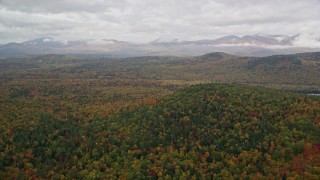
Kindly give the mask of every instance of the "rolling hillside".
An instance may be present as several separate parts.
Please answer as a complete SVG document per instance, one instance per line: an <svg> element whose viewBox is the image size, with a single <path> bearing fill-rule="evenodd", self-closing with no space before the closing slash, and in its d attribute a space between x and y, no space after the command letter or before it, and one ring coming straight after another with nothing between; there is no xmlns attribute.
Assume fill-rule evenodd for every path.
<svg viewBox="0 0 320 180"><path fill-rule="evenodd" d="M157 101L134 108L124 109L108 117L95 117L89 122L70 116L66 119L58 119L53 116L42 114L38 123L31 125L21 125L1 133L1 145L1 160L0 173L1 177L68 178L104 178L111 179L122 178L126 179L203 177L212 178L264 178L278 179L286 177L315 179L319 176L320 140L320 102L319 98L287 93L260 87L251 87L242 85L220 84L203 84L189 87L176 92Z"/></svg>
<svg viewBox="0 0 320 180"><path fill-rule="evenodd" d="M32 79L45 78L46 80L49 73L54 79L63 77L74 78L97 79L101 80L106 79L137 79L163 81L173 83L178 81L190 83L199 82L230 82L261 85L281 89L303 91L320 91L320 62L319 52L288 55L280 55L264 57L240 57L216 52L194 57L156 56L149 56L119 59L111 58L94 58L96 59L71 57L58 55L53 55L19 58L8 58L0 60L2 79L17 77Z"/></svg>
<svg viewBox="0 0 320 180"><path fill-rule="evenodd" d="M239 57L228 54L216 52L194 57L152 56L119 59L113 58L84 58L60 55L31 56L20 58L4 58L0 60L0 177L20 179L24 177L43 178L93 178L109 179L124 178L128 179L166 177L207 177L224 178L229 177L266 178L297 177L310 179L316 178L319 173L319 97L312 97L259 87L266 86L283 90L318 93L320 89L320 77L319 52L265 57Z"/></svg>

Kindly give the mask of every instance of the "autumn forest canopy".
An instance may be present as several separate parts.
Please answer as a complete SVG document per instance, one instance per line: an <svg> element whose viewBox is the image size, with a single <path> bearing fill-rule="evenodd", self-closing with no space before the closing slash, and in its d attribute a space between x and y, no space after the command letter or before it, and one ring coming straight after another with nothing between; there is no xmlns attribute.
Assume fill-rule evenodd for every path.
<svg viewBox="0 0 320 180"><path fill-rule="evenodd" d="M0 59L0 178L29 179L155 179L159 178L170 179L232 178L237 179L279 179L283 178L318 179L320 174L320 97L307 95L320 93L320 52L287 55L277 55L265 57L240 57L223 53L211 53L196 57L150 56L127 58L97 58L56 55L31 56Z"/></svg>

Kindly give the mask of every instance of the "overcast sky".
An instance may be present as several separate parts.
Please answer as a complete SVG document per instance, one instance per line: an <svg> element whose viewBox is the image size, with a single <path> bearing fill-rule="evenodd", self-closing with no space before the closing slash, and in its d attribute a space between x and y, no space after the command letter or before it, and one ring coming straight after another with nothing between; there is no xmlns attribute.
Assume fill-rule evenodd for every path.
<svg viewBox="0 0 320 180"><path fill-rule="evenodd" d="M42 37L49 36L57 40L66 40L87 39L91 38L98 39L115 39L136 42L145 42L159 38L187 40L202 39L211 39L232 34L236 35L255 34L280 34L293 35L299 33L319 33L320 29L320 0L0 0L0 43L15 42L19 42Z"/></svg>

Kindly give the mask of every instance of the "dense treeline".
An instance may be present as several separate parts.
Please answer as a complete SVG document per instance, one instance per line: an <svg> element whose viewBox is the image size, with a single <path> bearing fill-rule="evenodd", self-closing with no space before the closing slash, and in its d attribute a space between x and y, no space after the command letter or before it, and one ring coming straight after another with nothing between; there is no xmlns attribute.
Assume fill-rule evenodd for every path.
<svg viewBox="0 0 320 180"><path fill-rule="evenodd" d="M9 130L0 130L0 176L19 178L25 177L44 178L90 178L113 179L122 178L126 179L165 178L228 178L267 178L276 179L288 177L312 179L318 179L320 171L320 98L286 93L265 88L226 84L205 84L191 86L159 100L154 100L134 108L127 107L110 116L95 116L89 120L69 114L61 120L53 115L39 114L39 121L34 124L21 125L13 127Z"/></svg>

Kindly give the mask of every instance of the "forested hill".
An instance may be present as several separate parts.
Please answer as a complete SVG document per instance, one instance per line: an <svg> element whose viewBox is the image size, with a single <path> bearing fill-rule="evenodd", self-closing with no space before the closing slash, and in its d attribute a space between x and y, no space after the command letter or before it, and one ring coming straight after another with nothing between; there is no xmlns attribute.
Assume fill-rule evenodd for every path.
<svg viewBox="0 0 320 180"><path fill-rule="evenodd" d="M0 81L24 80L29 81L33 79L43 79L48 80L57 79L61 80L70 79L110 80L127 79L137 79L142 80L165 81L175 85L177 81L190 83L207 82L232 82L244 84L253 84L291 91L320 92L320 52L285 55L279 55L264 57L241 57L219 52L216 52L194 57L154 56L137 57L120 59L112 58L81 58L57 55L49 55L32 57L0 59Z"/></svg>
<svg viewBox="0 0 320 180"><path fill-rule="evenodd" d="M90 123L81 124L82 120L70 117L66 120L55 119L49 116L43 116L37 126L13 128L11 134L2 137L1 153L0 176L54 178L92 178L111 179L121 178L125 179L168 178L204 177L213 178L259 178L263 177L274 179L289 177L312 179L318 179L320 171L320 98L286 93L261 87L251 87L242 85L222 84L201 84L189 87L176 92L172 95L136 108L125 109L107 118L103 117L93 119Z"/></svg>

